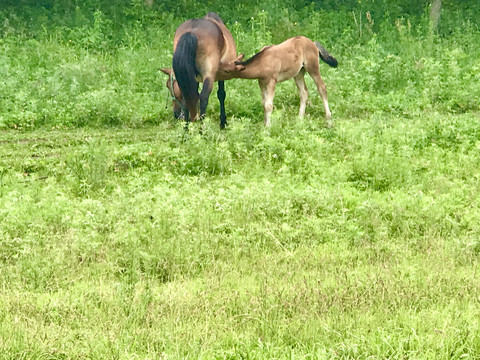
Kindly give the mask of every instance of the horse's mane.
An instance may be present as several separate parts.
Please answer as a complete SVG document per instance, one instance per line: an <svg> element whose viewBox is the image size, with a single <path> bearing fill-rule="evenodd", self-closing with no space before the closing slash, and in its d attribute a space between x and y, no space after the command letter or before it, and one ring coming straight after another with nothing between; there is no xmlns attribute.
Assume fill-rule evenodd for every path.
<svg viewBox="0 0 480 360"><path fill-rule="evenodd" d="M238 65L247 65L254 61L255 60L261 57L265 51L266 50L272 46L266 46L259 52L254 55L248 59L244 61L238 62L234 62Z"/></svg>

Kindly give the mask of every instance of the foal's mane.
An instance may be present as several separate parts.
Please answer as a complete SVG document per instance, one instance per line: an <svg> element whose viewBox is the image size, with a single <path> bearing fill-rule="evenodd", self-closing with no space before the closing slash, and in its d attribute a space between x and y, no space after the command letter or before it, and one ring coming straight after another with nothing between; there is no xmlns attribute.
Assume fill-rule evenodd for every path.
<svg viewBox="0 0 480 360"><path fill-rule="evenodd" d="M271 47L272 46L266 46L259 52L255 54L251 57L248 59L244 61L239 61L235 62L235 64L240 65L247 65L254 61L255 60L261 57L267 49Z"/></svg>

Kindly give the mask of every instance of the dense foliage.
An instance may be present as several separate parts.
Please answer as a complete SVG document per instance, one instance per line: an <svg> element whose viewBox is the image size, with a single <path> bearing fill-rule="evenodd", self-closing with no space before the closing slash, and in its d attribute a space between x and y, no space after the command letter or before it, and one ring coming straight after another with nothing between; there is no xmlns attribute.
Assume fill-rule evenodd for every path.
<svg viewBox="0 0 480 360"><path fill-rule="evenodd" d="M123 125L134 126L147 123L160 123L168 114L164 107L166 92L163 85L164 80L157 68L170 65L172 35L177 25L187 18L202 16L213 9L221 15L234 35L240 51L250 55L265 45L280 42L289 37L301 34L322 42L340 61L338 71L324 70L335 116L359 116L379 112L400 114L434 110L449 113L459 113L479 109L479 72L480 37L476 16L480 11L477 1L445 2L438 32L434 34L428 27L428 1L299 1L273 2L245 1L239 2L157 1L148 7L144 1L28 1L24 0L0 8L3 21L0 25L0 92L1 96L0 126L25 128L46 125L82 126L87 125ZM231 113L239 115L258 113L258 90L253 82L233 82L227 86L239 92L229 99ZM238 101L238 97L246 97L255 101Z"/></svg>

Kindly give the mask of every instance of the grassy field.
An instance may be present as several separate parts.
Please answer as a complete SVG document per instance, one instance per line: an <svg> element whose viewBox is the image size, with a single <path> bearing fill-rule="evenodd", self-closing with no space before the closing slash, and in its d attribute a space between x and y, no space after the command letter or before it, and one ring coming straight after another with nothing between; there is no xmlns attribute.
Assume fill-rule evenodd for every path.
<svg viewBox="0 0 480 360"><path fill-rule="evenodd" d="M152 127L101 129L41 129L31 132L0 132L0 262L0 359L118 358L125 359L228 358L232 359L289 358L402 358L441 359L478 358L480 353L479 207L480 115L473 113L454 116L434 114L411 118L375 116L360 119L337 118L334 128L326 128L316 115L297 120L294 107L276 110L272 129L264 130L262 119L232 118L228 131L219 131L217 119L206 118L201 136L198 124L185 133L182 124L170 120Z"/></svg>
<svg viewBox="0 0 480 360"><path fill-rule="evenodd" d="M0 311L0 359L480 359L480 56L479 1L444 1L438 30L429 26L429 1L403 0L242 1L46 0L7 0L0 7ZM303 120L297 117L299 101L293 80L277 86L271 129L264 129L260 92L255 81L227 81L227 131L219 130L217 96L211 96L205 121L185 131L166 105L165 78L157 69L171 64L173 31L184 19L203 15L212 10L219 12L236 40L238 50L251 56L262 47L299 34L320 41L339 62L337 70L320 64L335 124L327 128L321 102L309 77L310 100Z"/></svg>

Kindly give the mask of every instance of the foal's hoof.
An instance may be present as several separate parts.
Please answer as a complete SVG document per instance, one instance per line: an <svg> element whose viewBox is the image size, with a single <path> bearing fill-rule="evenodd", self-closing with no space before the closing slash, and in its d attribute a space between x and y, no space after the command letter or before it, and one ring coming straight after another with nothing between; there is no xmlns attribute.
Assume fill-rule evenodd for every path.
<svg viewBox="0 0 480 360"><path fill-rule="evenodd" d="M328 128L332 128L333 126L333 121L332 116L330 112L329 111L326 115L326 120L327 126Z"/></svg>

